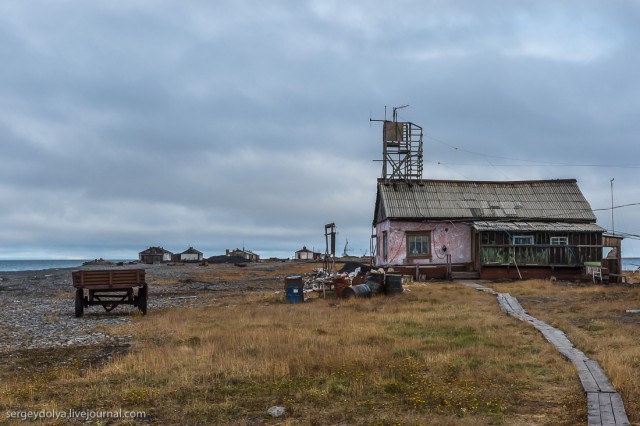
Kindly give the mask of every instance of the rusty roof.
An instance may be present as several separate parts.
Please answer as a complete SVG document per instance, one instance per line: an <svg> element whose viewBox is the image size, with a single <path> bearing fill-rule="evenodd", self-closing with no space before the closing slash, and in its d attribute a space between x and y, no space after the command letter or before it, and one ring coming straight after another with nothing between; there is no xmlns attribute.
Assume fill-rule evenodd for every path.
<svg viewBox="0 0 640 426"><path fill-rule="evenodd" d="M413 220L418 219L439 219L490 220L520 221L527 220L566 222L595 222L596 218L591 208L574 179L557 180L503 181L406 180L378 181L378 187L374 219L374 224L389 218Z"/></svg>

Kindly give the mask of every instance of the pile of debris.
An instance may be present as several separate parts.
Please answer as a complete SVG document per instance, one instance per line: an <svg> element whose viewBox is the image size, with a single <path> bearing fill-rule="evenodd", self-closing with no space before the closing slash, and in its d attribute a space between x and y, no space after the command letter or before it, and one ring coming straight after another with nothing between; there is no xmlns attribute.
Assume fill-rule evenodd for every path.
<svg viewBox="0 0 640 426"><path fill-rule="evenodd" d="M334 294L338 298L348 299L352 297L370 297L377 294L385 294L389 295L403 292L402 275L387 274L384 269L374 269L368 265L360 264L356 262L347 262L340 271L333 273L321 268L315 269L313 273L304 277L303 293L321 293L324 298L328 294Z"/></svg>

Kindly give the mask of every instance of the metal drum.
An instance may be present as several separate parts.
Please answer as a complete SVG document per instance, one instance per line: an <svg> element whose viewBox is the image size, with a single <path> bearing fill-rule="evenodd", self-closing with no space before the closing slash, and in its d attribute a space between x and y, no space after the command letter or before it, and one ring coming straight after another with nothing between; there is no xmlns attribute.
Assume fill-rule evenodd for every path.
<svg viewBox="0 0 640 426"><path fill-rule="evenodd" d="M291 303L304 303L303 280L301 276L288 276L290 277L285 277L284 282L285 298Z"/></svg>
<svg viewBox="0 0 640 426"><path fill-rule="evenodd" d="M342 292L342 296L344 299L348 299L352 297L370 297L372 293L371 287L367 284L358 285L345 288Z"/></svg>
<svg viewBox="0 0 640 426"><path fill-rule="evenodd" d="M403 292L402 279L402 275L396 274L386 274L385 293L388 295L392 295L399 294Z"/></svg>

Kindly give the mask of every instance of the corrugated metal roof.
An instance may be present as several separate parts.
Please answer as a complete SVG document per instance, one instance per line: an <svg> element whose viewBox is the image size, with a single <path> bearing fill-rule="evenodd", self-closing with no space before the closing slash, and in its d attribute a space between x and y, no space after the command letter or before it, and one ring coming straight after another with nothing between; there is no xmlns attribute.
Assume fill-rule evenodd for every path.
<svg viewBox="0 0 640 426"><path fill-rule="evenodd" d="M604 228L592 223L577 223L555 222L508 222L496 221L492 222L482 221L476 221L472 223L474 229L480 231L510 231L524 232L528 231L533 232L539 231L548 232L603 232Z"/></svg>
<svg viewBox="0 0 640 426"><path fill-rule="evenodd" d="M386 182L379 180L375 217L376 222L389 218L464 219L522 219L595 222L596 218L575 180L511 181L498 182L488 181L465 181L419 180L412 181L396 180Z"/></svg>

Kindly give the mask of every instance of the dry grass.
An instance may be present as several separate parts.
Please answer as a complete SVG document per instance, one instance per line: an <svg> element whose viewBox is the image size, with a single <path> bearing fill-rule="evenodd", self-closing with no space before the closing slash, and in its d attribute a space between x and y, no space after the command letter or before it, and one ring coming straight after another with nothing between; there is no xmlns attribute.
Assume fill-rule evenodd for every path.
<svg viewBox="0 0 640 426"><path fill-rule="evenodd" d="M135 344L129 352L87 370L82 360L59 367L66 353L49 351L46 362L25 358L24 363L41 365L26 375L20 370L5 371L0 390L0 413L10 409L87 409L147 411L150 421L159 424L293 424L570 424L586 422L586 402L573 368L535 330L501 313L493 296L460 286L441 284L415 284L400 297L340 302L321 300L291 306L272 294L235 295L206 308L170 310L151 314L118 331L135 335ZM271 419L266 412L272 405L284 405L287 410L286 419Z"/></svg>
<svg viewBox="0 0 640 426"><path fill-rule="evenodd" d="M637 379L640 375L640 314L625 312L629 310L640 309L640 287L635 287L612 285L608 286L559 283L551 283L550 281L536 280L518 283L491 285L496 291L508 292L517 297L525 309L534 316L564 331L575 346L600 363L614 386L621 392L629 418L632 423L640 423L640 383Z"/></svg>
<svg viewBox="0 0 640 426"><path fill-rule="evenodd" d="M623 275L627 277L628 283L636 284L640 284L640 272L630 271L626 271L622 273L624 274Z"/></svg>
<svg viewBox="0 0 640 426"><path fill-rule="evenodd" d="M270 285L280 287L284 276L310 274L315 268L322 268L322 263L300 262L273 262L269 263L250 263L245 267L238 267L232 264L214 264L185 271L189 277L187 280L205 282L232 282L236 281L249 282L256 282L262 285ZM176 282L170 279L149 279L151 285L173 284ZM178 267L166 266L169 269Z"/></svg>

